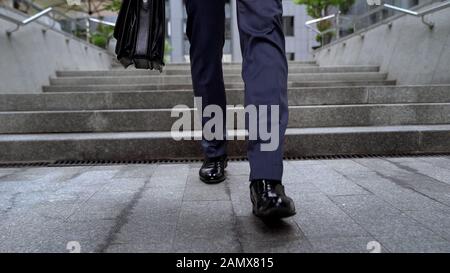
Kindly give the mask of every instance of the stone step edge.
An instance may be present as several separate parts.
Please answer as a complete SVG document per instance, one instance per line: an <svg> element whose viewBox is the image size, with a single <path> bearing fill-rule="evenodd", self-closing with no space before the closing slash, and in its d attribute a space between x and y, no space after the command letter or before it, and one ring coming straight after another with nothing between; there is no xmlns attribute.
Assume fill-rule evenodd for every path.
<svg viewBox="0 0 450 273"><path fill-rule="evenodd" d="M29 134L0 134L0 142L23 141L28 141L32 142L37 141L56 141L79 140L96 140L119 139L160 139L171 138L171 131L155 131L151 132L119 132L77 133L51 133ZM409 132L450 132L450 124L445 124L441 125L407 125L385 126L369 126L347 127L328 127L306 128L288 128L286 132L286 136L303 135L344 134L382 133ZM243 130L228 130L231 136L243 136ZM190 131L195 135L200 134L200 131Z"/></svg>

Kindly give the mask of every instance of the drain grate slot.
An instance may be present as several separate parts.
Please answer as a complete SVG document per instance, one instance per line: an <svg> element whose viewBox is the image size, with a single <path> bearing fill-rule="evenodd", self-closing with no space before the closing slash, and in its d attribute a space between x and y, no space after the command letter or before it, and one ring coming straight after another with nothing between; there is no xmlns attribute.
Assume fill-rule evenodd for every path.
<svg viewBox="0 0 450 273"><path fill-rule="evenodd" d="M0 163L0 168L18 168L35 167L47 167L52 163L50 162L19 162L15 163Z"/></svg>
<svg viewBox="0 0 450 273"><path fill-rule="evenodd" d="M80 166L91 166L114 165L128 165L151 164L179 164L198 163L203 161L199 158L191 158L189 159L170 159L148 160L73 160L60 160L52 162L24 162L4 163L0 163L0 168L12 168L35 167L57 167ZM397 153L395 154L370 154L348 155L327 155L305 156L289 156L285 157L285 160L290 161L313 160L335 160L350 159L373 158L385 158L408 157L427 157L446 156L450 156L450 153L437 153L417 154ZM248 161L247 157L230 157L229 162L243 162Z"/></svg>

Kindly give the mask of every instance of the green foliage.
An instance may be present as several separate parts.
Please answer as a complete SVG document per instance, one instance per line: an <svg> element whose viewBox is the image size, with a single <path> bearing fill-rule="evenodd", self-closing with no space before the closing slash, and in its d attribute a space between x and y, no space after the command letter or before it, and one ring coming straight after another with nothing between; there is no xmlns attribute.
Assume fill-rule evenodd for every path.
<svg viewBox="0 0 450 273"><path fill-rule="evenodd" d="M104 25L102 24L98 24L96 32L92 34L90 39L91 43L103 48L106 48L109 42L113 35L114 29L113 27Z"/></svg>
<svg viewBox="0 0 450 273"><path fill-rule="evenodd" d="M110 11L119 11L121 6L122 1L120 0L111 0L110 3L105 6L106 9Z"/></svg>
<svg viewBox="0 0 450 273"><path fill-rule="evenodd" d="M164 62L167 63L168 63L168 58L169 54L172 50L172 48L170 42L167 40L165 40L165 47L164 52L165 50Z"/></svg>
<svg viewBox="0 0 450 273"><path fill-rule="evenodd" d="M91 43L97 46L102 48L106 48L106 47L108 43L108 39L104 36L100 34L96 33L91 36Z"/></svg>
<svg viewBox="0 0 450 273"><path fill-rule="evenodd" d="M339 9L342 13L344 13L348 12L349 8L354 4L355 0L293 0L293 3L306 5L308 15L312 17L313 18L320 18L320 17L328 15L327 12L329 7L335 7Z"/></svg>
<svg viewBox="0 0 450 273"><path fill-rule="evenodd" d="M339 9L343 14L347 13L351 6L354 4L355 0L293 0L294 3L299 4L305 5L307 10L307 14L313 18L320 18L328 15L328 9L331 7L335 7ZM317 29L324 34L320 35L316 35L316 40L323 45L329 43L335 34L333 31L329 31L332 27L332 22L328 20L317 23Z"/></svg>

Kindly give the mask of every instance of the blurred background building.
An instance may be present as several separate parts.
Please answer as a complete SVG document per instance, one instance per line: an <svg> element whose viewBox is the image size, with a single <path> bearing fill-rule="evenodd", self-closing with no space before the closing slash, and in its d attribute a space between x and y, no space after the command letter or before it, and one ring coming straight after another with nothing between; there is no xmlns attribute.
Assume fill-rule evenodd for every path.
<svg viewBox="0 0 450 273"><path fill-rule="evenodd" d="M313 37L309 35L303 23L309 19L304 6L294 4L292 1L285 1L283 3L284 12L283 25L286 38L286 48L288 60L310 60L311 56L308 50L308 46L315 43ZM172 62L183 62L188 59L189 49L189 43L185 34L186 22L186 11L184 5L184 1L176 0L167 0L167 8L168 32L167 34L172 46L171 59ZM236 1L226 0L226 40L224 50L224 61L230 61L237 62L241 61L241 56L239 38L236 15Z"/></svg>
<svg viewBox="0 0 450 273"><path fill-rule="evenodd" d="M285 0L283 3L284 12L283 25L286 36L286 48L288 60L311 60L312 56L308 49L316 43L313 35L309 34L307 30L304 26L304 22L311 18L306 13L305 6L295 4L289 0ZM187 17L185 7L184 0L166 0L167 39L170 45L171 50L167 58L169 62L179 63L188 61L189 49L189 43L185 34L186 22ZM96 17L102 17L105 21L115 22L117 17L116 13L108 10L107 5L112 1L102 0L81 1L82 5L79 7L75 6L69 7L66 0L42 0L30 1L0 0L3 3L9 3L10 6L14 6L21 11L26 12L34 9L26 2L31 2L36 6L45 7L50 6L54 7L71 18L79 18L83 20L87 13ZM237 62L241 61L241 56L239 38L236 15L236 1L226 0L226 40L224 48L224 62ZM92 31L96 29L96 24L92 24Z"/></svg>

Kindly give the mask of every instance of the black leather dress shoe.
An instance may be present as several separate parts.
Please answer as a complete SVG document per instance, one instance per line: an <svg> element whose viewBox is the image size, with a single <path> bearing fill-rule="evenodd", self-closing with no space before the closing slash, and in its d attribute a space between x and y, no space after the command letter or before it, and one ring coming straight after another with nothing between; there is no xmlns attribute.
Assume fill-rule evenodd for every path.
<svg viewBox="0 0 450 273"><path fill-rule="evenodd" d="M284 218L292 216L296 214L295 207L293 200L285 194L284 187L279 181L267 180L253 180L250 185L250 193L251 201L253 205L253 214L258 217L275 219Z"/></svg>
<svg viewBox="0 0 450 273"><path fill-rule="evenodd" d="M208 184L212 184L219 183L225 180L226 176L225 173L225 169L227 166L227 157L225 156L215 158L205 159L201 168L200 169L199 173L200 179L204 182Z"/></svg>

